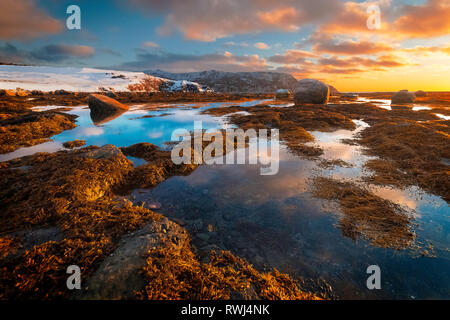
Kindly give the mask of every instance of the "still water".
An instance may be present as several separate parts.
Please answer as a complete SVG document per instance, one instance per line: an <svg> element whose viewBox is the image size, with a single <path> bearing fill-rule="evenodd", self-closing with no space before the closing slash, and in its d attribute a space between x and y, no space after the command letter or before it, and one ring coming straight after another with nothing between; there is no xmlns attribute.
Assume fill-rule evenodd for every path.
<svg viewBox="0 0 450 320"><path fill-rule="evenodd" d="M130 197L134 202L158 203L162 205L160 212L184 225L191 234L200 257L210 250L229 250L239 256L243 257L262 270L275 267L281 271L303 278L307 288L323 291L336 298L426 298L450 299L450 209L446 202L417 188L403 190L383 187L367 186L371 191L381 197L402 205L413 218L411 224L416 234L416 245L427 248L431 243L435 257L422 256L415 247L400 251L375 247L365 240L349 238L343 234L338 223L340 212L336 205L313 198L309 190L310 179L315 176L328 176L348 179L357 182L367 173L361 167L369 159L358 146L343 144L339 140L349 138L368 125L358 120L356 131L340 130L330 133L312 132L316 139L315 144L324 149L323 159L342 159L353 166L322 169L316 162L292 155L283 144L280 151L280 172L273 176L260 176L259 165L221 165L201 166L189 176L171 178L151 190L135 190ZM226 117L216 117L199 114L203 110L214 107L236 105L250 106L269 101L257 100L243 103L215 103L166 105L162 107L136 106L119 117L101 125L93 125L88 107L74 107L68 112L78 115L77 128L53 137L52 141L36 146L22 149L0 156L0 161L44 151L51 152L62 149L62 143L76 139L86 140L86 145L96 145L113 144L120 147L142 142L149 142L164 147L175 129L181 128L193 130L194 121L202 120L204 129L224 127L227 121ZM378 265L381 270L382 290L368 290L366 286L366 268L371 265ZM143 164L143 159L129 158L137 165Z"/></svg>

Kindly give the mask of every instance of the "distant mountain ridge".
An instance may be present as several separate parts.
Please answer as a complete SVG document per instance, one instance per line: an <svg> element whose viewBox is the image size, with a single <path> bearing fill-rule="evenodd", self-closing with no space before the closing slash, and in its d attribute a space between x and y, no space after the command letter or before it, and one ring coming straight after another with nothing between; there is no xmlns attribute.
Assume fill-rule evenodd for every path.
<svg viewBox="0 0 450 320"><path fill-rule="evenodd" d="M148 70L143 72L145 73L154 76L175 80L186 80L196 82L200 84L205 85L217 92L238 93L274 93L279 89L292 89L295 85L297 80L289 74L273 72L228 72L212 70L199 72L177 73L172 73L159 70Z"/></svg>

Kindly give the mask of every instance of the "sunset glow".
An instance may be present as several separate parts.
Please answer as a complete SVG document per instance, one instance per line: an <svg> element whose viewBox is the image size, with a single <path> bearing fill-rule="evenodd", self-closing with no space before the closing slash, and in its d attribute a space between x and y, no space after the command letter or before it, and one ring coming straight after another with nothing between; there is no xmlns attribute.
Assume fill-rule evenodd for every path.
<svg viewBox="0 0 450 320"><path fill-rule="evenodd" d="M394 91L400 89L438 91L450 90L450 0L397 0L361 1L323 0L312 1L268 0L246 1L214 1L200 0L178 1L137 0L129 1L56 1L5 0L0 3L2 27L0 31L0 62L17 64L81 66L136 71L161 69L170 72L188 72L214 69L224 71L269 71L290 73L298 79L308 77L321 79L344 91ZM82 6L82 30L65 29L66 7L73 2ZM380 10L379 27L370 29L368 24L374 13L367 9L375 5Z"/></svg>

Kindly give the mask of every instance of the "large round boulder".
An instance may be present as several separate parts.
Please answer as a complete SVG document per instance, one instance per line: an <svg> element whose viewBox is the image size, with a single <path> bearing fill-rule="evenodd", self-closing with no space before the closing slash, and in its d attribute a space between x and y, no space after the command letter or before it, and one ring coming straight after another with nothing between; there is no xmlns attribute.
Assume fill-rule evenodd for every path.
<svg viewBox="0 0 450 320"><path fill-rule="evenodd" d="M400 103L400 104L405 103L414 103L416 98L415 94L412 92L407 91L409 90L400 90L400 91L394 94L391 99L391 103L395 104Z"/></svg>
<svg viewBox="0 0 450 320"><path fill-rule="evenodd" d="M103 95L97 94L91 94L89 97L88 104L91 111L91 117L95 124L103 121L104 119L108 119L129 110L128 106L125 105L109 97Z"/></svg>
<svg viewBox="0 0 450 320"><path fill-rule="evenodd" d="M296 105L305 104L318 104L323 105L328 103L330 91L328 85L320 81L313 79L303 79L298 81L294 89L294 101Z"/></svg>

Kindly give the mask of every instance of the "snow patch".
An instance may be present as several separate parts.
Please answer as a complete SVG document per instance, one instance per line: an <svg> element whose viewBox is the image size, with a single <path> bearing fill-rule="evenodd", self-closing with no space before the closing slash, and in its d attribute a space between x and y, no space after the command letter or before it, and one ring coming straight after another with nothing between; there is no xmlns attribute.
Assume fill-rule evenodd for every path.
<svg viewBox="0 0 450 320"><path fill-rule="evenodd" d="M94 92L104 90L112 90L120 92L130 91L129 85L138 85L143 82L163 83L167 84L168 89L163 91L185 91L184 88L198 89L198 92L204 92L208 90L197 83L188 81L175 81L149 75L142 72L133 72L87 68L64 67L30 66L0 65L0 89L12 89L21 88L25 90L38 90L46 92L58 90L63 90L77 92ZM155 91L159 91L158 87Z"/></svg>

